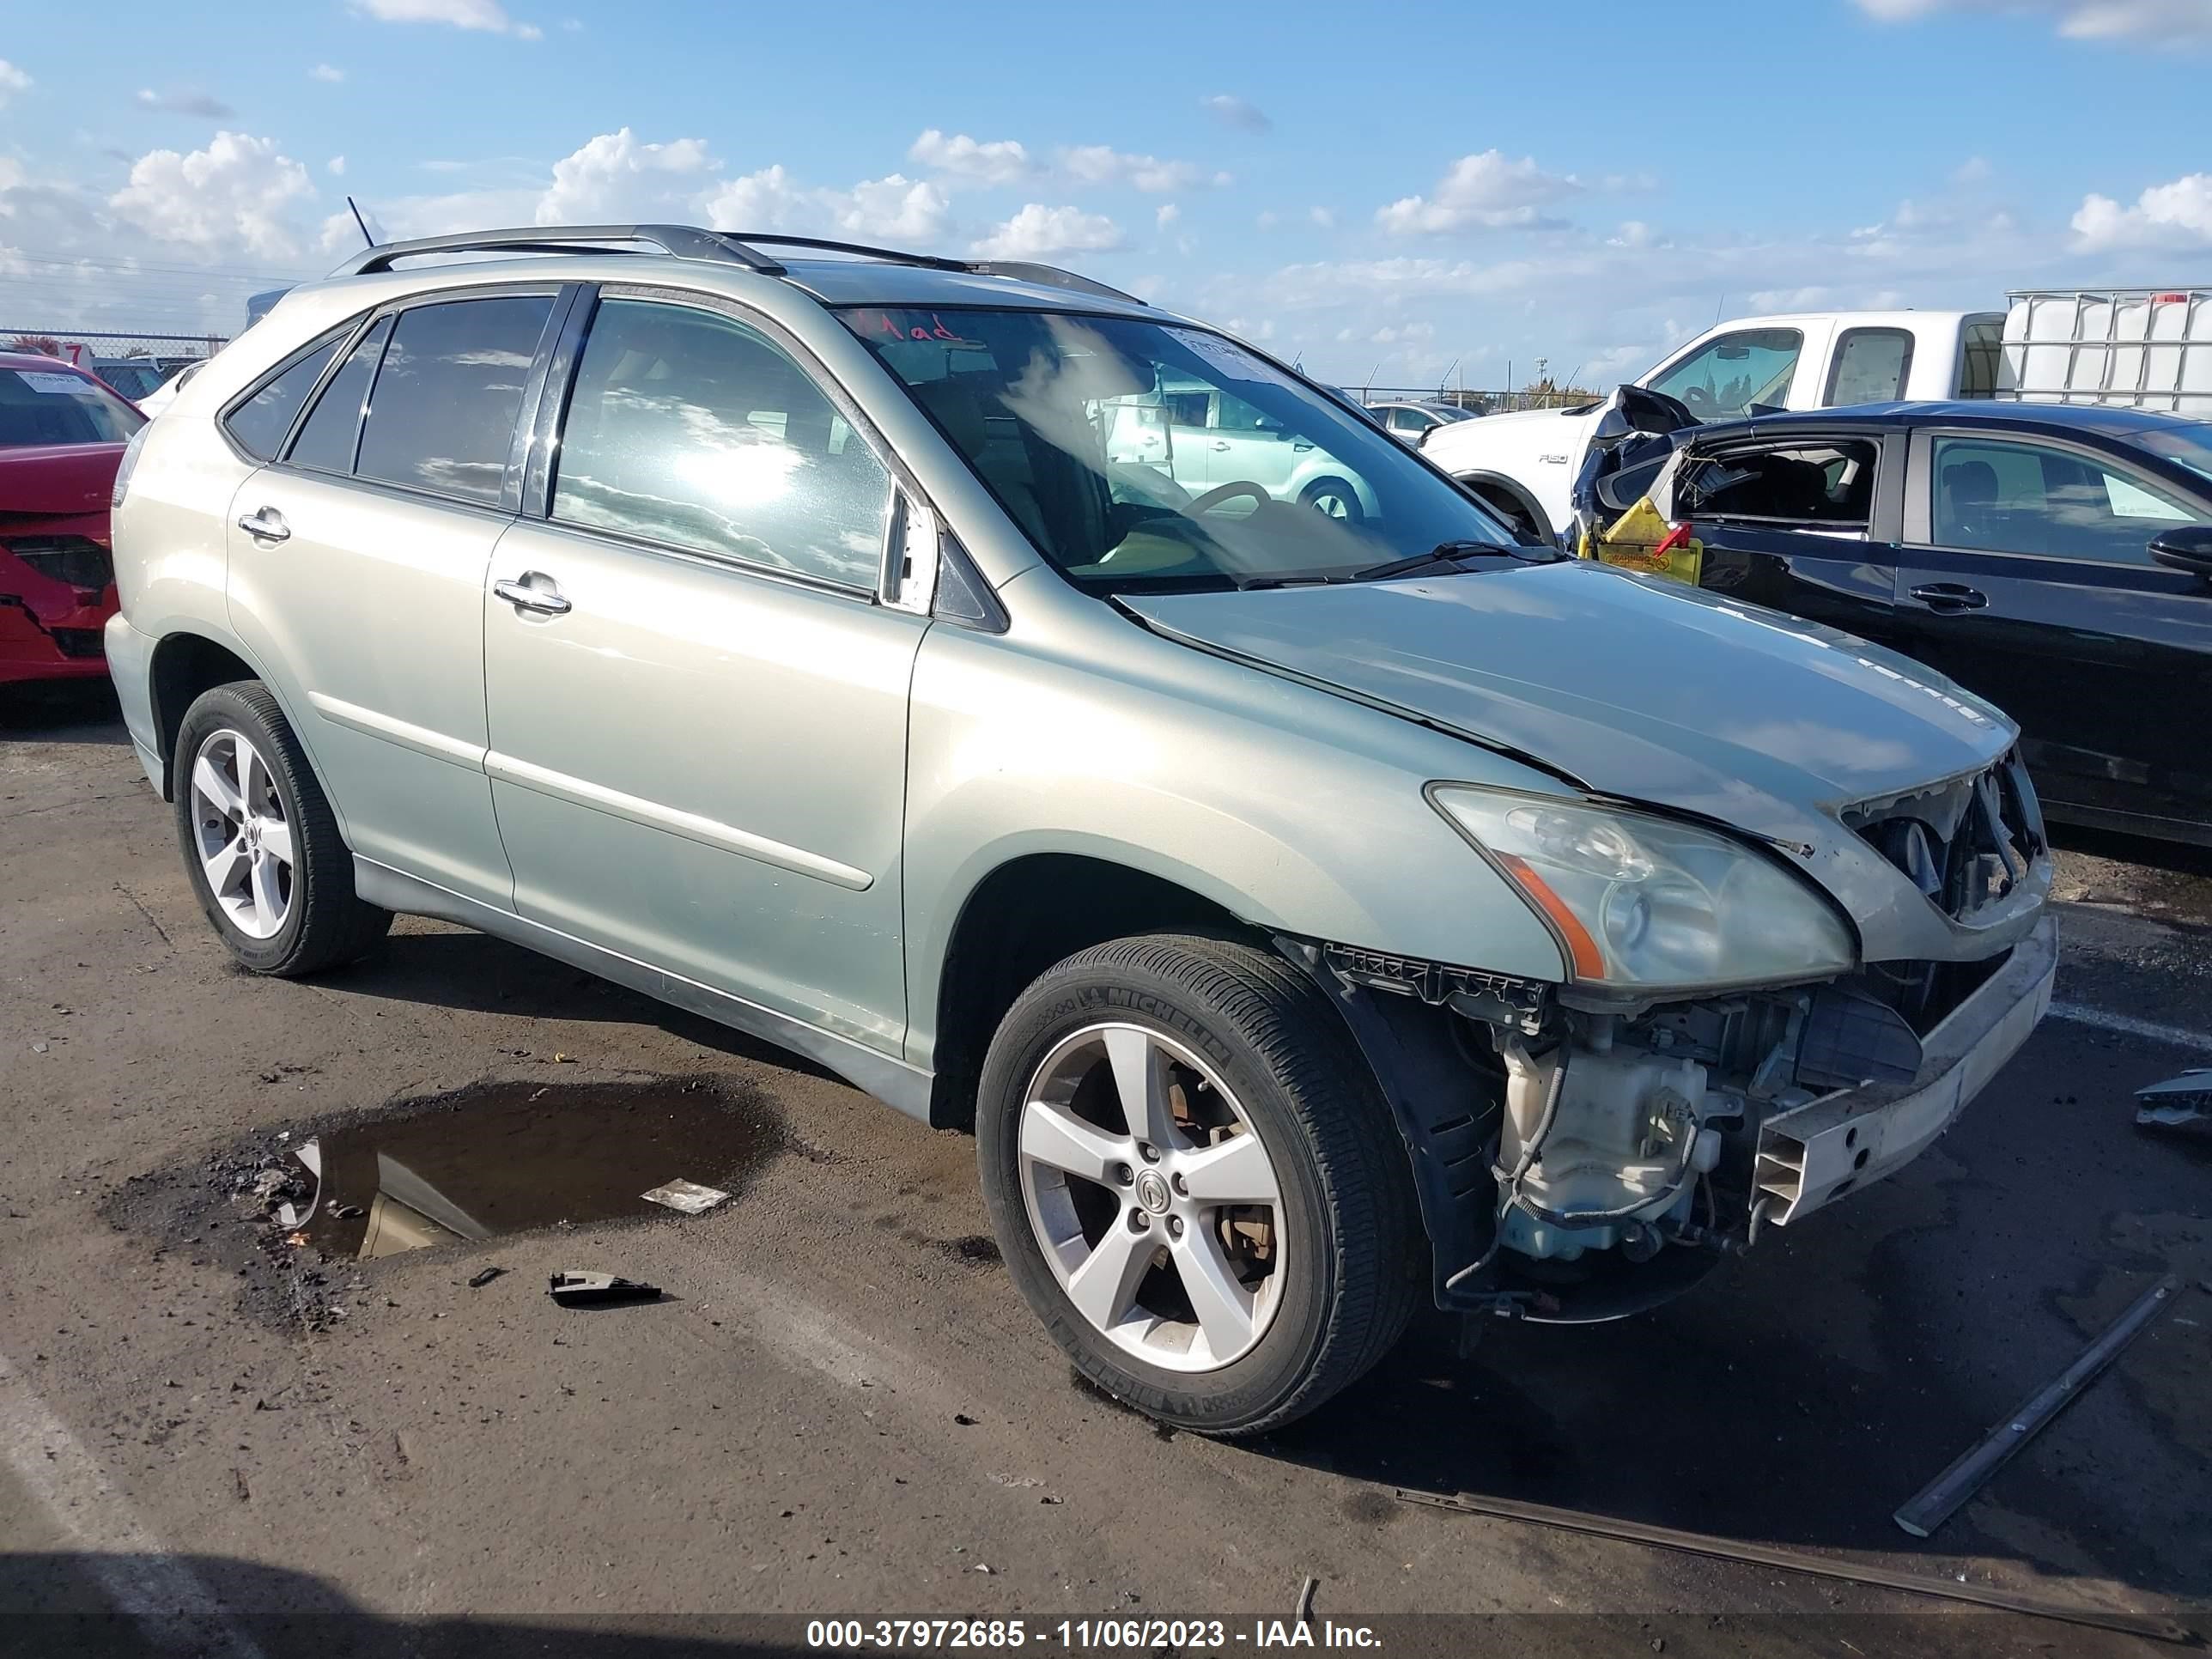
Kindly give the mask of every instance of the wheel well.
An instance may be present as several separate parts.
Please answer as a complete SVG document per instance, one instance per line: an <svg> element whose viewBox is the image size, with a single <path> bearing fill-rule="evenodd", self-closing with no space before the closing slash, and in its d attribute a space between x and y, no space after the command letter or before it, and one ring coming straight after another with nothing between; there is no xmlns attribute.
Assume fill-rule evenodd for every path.
<svg viewBox="0 0 2212 1659"><path fill-rule="evenodd" d="M1551 542L1553 528L1545 512L1523 489L1511 480L1495 474L1480 472L1458 475L1459 481L1506 520L1509 527L1527 538L1525 544L1538 545Z"/></svg>
<svg viewBox="0 0 2212 1659"><path fill-rule="evenodd" d="M176 741L185 713L199 695L220 684L257 678L252 667L228 649L203 636L182 633L165 636L154 651L150 672L151 702L164 773L163 798L174 798L173 760Z"/></svg>
<svg viewBox="0 0 2212 1659"><path fill-rule="evenodd" d="M975 1085L990 1040L1015 998L1047 969L1077 951L1111 939L1155 932L1196 928L1244 934L1265 941L1222 906L1166 879L1095 858L1073 854L1031 854L1011 861L991 872L968 897L954 927L939 984L931 1121L939 1127L973 1127Z"/></svg>

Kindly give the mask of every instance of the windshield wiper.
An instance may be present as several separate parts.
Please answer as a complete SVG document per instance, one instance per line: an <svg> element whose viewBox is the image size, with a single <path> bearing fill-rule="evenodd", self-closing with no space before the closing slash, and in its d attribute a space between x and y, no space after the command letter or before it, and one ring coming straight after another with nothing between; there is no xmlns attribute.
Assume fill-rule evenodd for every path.
<svg viewBox="0 0 2212 1659"><path fill-rule="evenodd" d="M1511 556L1514 550L1485 542L1471 540L1450 540L1440 543L1426 553L1404 556L1355 571L1351 580L1372 581L1436 571L1463 571L1467 567L1461 562L1468 556L1480 554Z"/></svg>
<svg viewBox="0 0 2212 1659"><path fill-rule="evenodd" d="M1298 586L1340 584L1359 580L1356 574L1309 573L1232 578L1239 592L1273 589Z"/></svg>

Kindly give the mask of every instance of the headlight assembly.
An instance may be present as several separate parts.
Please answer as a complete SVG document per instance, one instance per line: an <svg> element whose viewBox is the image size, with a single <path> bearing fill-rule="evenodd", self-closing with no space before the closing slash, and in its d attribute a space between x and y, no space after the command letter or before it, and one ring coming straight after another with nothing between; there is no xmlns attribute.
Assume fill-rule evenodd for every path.
<svg viewBox="0 0 2212 1659"><path fill-rule="evenodd" d="M1577 981L1625 989L1702 989L1819 978L1846 972L1855 964L1855 942L1840 917L1810 886L1752 849L1721 833L1663 818L1455 784L1437 784L1427 792L1437 807L1487 854L1559 938Z"/></svg>

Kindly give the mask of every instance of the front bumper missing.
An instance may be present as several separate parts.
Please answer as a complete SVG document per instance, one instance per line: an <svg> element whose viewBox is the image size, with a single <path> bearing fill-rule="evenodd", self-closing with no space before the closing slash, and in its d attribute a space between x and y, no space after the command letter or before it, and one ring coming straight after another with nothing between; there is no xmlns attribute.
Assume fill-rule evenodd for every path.
<svg viewBox="0 0 2212 1659"><path fill-rule="evenodd" d="M1766 1220L1780 1225L1796 1220L1903 1166L1947 1129L2021 1048L2050 1006L2057 958L2057 919L2046 915L2017 946L2004 968L1942 1020L1924 1041L1923 1068L1911 1082L1838 1091L1768 1120L1761 1128L1753 1183Z"/></svg>

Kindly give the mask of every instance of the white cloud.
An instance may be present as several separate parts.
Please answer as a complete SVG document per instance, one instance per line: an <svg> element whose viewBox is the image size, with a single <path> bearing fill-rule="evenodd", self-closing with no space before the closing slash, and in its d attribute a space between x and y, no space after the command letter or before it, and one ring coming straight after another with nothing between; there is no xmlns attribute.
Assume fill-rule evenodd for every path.
<svg viewBox="0 0 2212 1659"><path fill-rule="evenodd" d="M1031 202L972 246L973 253L988 258L1031 259L1058 252L1111 250L1120 246L1123 238L1120 228L1107 216L1086 213L1073 206L1050 207Z"/></svg>
<svg viewBox="0 0 2212 1659"><path fill-rule="evenodd" d="M184 114L210 119L228 119L236 115L234 109L205 92L190 89L173 89L161 94L147 88L136 93L133 101L141 108L157 112Z"/></svg>
<svg viewBox="0 0 2212 1659"><path fill-rule="evenodd" d="M1175 223L1180 218L1182 210L1177 204L1171 202L1161 204L1155 211L1156 228L1164 230Z"/></svg>
<svg viewBox="0 0 2212 1659"><path fill-rule="evenodd" d="M2155 246L2200 247L2212 243L2212 173L2197 173L2145 189L2132 207L2124 207L2112 198L2094 193L2086 198L2070 222L2077 248L2086 252Z"/></svg>
<svg viewBox="0 0 2212 1659"><path fill-rule="evenodd" d="M735 231L817 233L823 229L855 238L926 244L940 242L950 232L950 204L939 185L896 174L860 183L847 190L801 186L780 164L729 181L701 198L698 210L714 227Z"/></svg>
<svg viewBox="0 0 2212 1659"><path fill-rule="evenodd" d="M329 64L318 62L308 72L310 79L319 82L334 84L343 82L346 78L345 70Z"/></svg>
<svg viewBox="0 0 2212 1659"><path fill-rule="evenodd" d="M949 136L935 127L924 131L909 148L907 159L935 171L986 184L1006 184L1023 177L1032 169L1026 147L1014 139L981 142L964 133Z"/></svg>
<svg viewBox="0 0 2212 1659"><path fill-rule="evenodd" d="M1324 206L1316 205L1308 209L1309 222L1316 228L1326 230L1334 229L1338 222L1334 210Z"/></svg>
<svg viewBox="0 0 2212 1659"><path fill-rule="evenodd" d="M1266 113L1247 100L1229 94L1215 94L1201 99L1201 106L1226 125L1250 133L1263 135L1271 131L1273 124Z"/></svg>
<svg viewBox="0 0 2212 1659"><path fill-rule="evenodd" d="M12 94L27 90L33 83L33 78L26 72L6 59L0 59L0 107L4 107Z"/></svg>
<svg viewBox="0 0 2212 1659"><path fill-rule="evenodd" d="M1092 185L1123 185L1152 194L1211 186L1224 186L1233 182L1232 175L1187 161L1166 160L1152 155L1119 152L1106 145L1088 145L1061 149L1058 157L1061 167L1074 178Z"/></svg>
<svg viewBox="0 0 2212 1659"><path fill-rule="evenodd" d="M599 135L554 165L552 182L538 201L533 222L540 225L647 221L666 215L696 193L702 176L716 166L702 138L682 138L665 143L640 142L627 125L612 133Z"/></svg>
<svg viewBox="0 0 2212 1659"><path fill-rule="evenodd" d="M2133 40L2159 45L2212 43L2212 7L2201 0L1856 0L1861 10L1882 21L1905 22L1950 10L2043 16L2052 21L2062 37L2085 40Z"/></svg>
<svg viewBox="0 0 2212 1659"><path fill-rule="evenodd" d="M1401 198L1376 211L1376 223L1394 234L1439 234L1476 228L1550 228L1561 222L1541 213L1545 205L1580 191L1583 186L1573 176L1548 174L1528 155L1514 161L1496 149L1461 157L1441 179L1431 196L1415 195Z"/></svg>
<svg viewBox="0 0 2212 1659"><path fill-rule="evenodd" d="M1265 210L1257 215L1255 222L1257 228L1262 230L1272 230L1279 225L1281 217L1274 210Z"/></svg>
<svg viewBox="0 0 2212 1659"><path fill-rule="evenodd" d="M377 21L403 23L425 22L447 25L464 30L509 34L520 39L534 40L542 38L542 31L535 26L514 21L497 0L356 0L356 9Z"/></svg>
<svg viewBox="0 0 2212 1659"><path fill-rule="evenodd" d="M1954 184L1963 186L1970 186L1987 182L1992 176L1994 170L1990 163L1985 157L1976 155L1969 158L1952 172L1951 178Z"/></svg>
<svg viewBox="0 0 2212 1659"><path fill-rule="evenodd" d="M326 170L332 177L343 177L346 170L346 158L343 154L331 156L325 164Z"/></svg>
<svg viewBox="0 0 2212 1659"><path fill-rule="evenodd" d="M127 185L107 199L110 210L148 235L214 253L240 250L260 258L289 258L298 252L289 211L314 193L306 167L278 152L275 140L223 131L217 133L206 149L183 154L169 149L153 150L133 164Z"/></svg>

